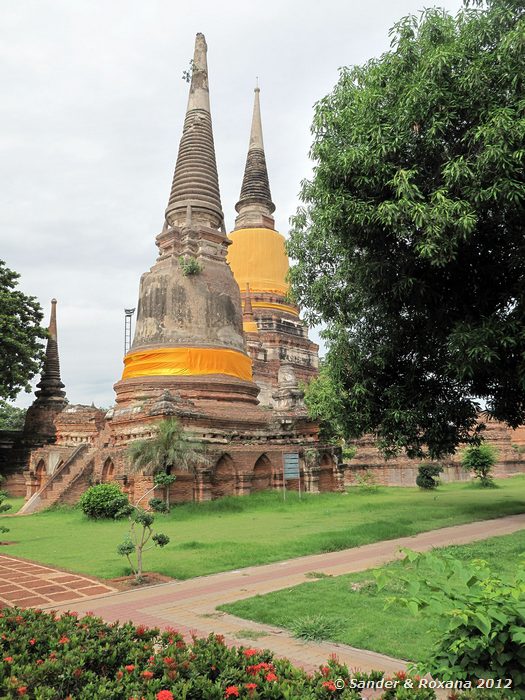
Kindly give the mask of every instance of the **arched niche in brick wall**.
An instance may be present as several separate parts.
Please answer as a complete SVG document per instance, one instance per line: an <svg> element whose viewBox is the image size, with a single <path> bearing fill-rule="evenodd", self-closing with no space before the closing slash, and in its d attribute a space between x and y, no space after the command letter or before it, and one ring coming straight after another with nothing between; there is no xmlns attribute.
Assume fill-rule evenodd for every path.
<svg viewBox="0 0 525 700"><path fill-rule="evenodd" d="M40 489L45 482L47 474L47 470L45 462L43 459L40 459L35 469L35 475L37 482L37 488Z"/></svg>
<svg viewBox="0 0 525 700"><path fill-rule="evenodd" d="M235 494L236 476L235 465L230 455L224 454L218 460L213 469L211 479L211 495L213 499Z"/></svg>
<svg viewBox="0 0 525 700"><path fill-rule="evenodd" d="M273 475L273 468L269 458L266 454L262 454L255 463L253 472L252 487L252 492L260 491L269 489L272 487Z"/></svg>
<svg viewBox="0 0 525 700"><path fill-rule="evenodd" d="M334 491L336 488L336 481L334 473L334 462L332 457L328 454L324 454L320 461L319 484L319 491Z"/></svg>
<svg viewBox="0 0 525 700"><path fill-rule="evenodd" d="M102 469L101 480L102 483L106 483L114 481L114 472L115 470L113 460L109 456L105 461Z"/></svg>

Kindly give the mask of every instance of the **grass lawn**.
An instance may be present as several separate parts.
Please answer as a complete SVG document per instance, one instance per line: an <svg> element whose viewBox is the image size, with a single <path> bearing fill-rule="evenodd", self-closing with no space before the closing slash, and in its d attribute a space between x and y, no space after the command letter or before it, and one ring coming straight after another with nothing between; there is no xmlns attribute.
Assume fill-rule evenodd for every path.
<svg viewBox="0 0 525 700"><path fill-rule="evenodd" d="M439 634L440 619L427 614L414 616L402 605L394 605L385 610L387 599L392 596L404 594L404 585L396 577L396 573L402 566L398 561L382 568L392 574L392 581L381 591L377 590L372 570L336 577L327 577L284 590L222 606L221 609L243 618L292 629L299 619L311 616L314 610L322 619L329 632L322 636L331 640L409 660L420 661L427 655L433 642ZM515 570L518 559L525 551L525 529L512 535L497 537L467 545L442 548L460 559L484 559L490 562L498 573L511 573Z"/></svg>
<svg viewBox="0 0 525 700"><path fill-rule="evenodd" d="M155 548L145 554L145 569L182 579L245 566L282 560L307 554L333 551L461 523L525 512L525 475L499 481L497 489L483 489L469 483L444 484L435 492L423 492L416 488L382 488L372 493L354 487L346 494L305 495L300 501L296 494L288 493L285 504L279 492L267 492L245 497L232 497L205 503L175 506L169 515L157 515L158 530L168 535L171 541L163 550ZM10 530L3 538L16 543L1 550L6 553L105 578L117 577L129 573L125 559L115 553L127 529L127 521L89 521L78 508L64 507L28 516L4 518Z"/></svg>

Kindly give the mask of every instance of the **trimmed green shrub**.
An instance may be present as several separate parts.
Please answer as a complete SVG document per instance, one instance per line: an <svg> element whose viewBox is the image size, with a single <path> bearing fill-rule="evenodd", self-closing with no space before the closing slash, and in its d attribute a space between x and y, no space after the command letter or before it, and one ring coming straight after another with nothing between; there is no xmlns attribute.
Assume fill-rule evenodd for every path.
<svg viewBox="0 0 525 700"><path fill-rule="evenodd" d="M70 697L76 700L127 700L131 698L144 698L148 700L220 700L251 697L263 700L325 700L336 697L340 700L361 700L360 684L382 681L382 672L367 674L351 672L334 657L312 674L293 666L288 660L274 657L271 651L242 647L227 647L221 635L211 635L206 639L193 638L190 644L186 644L181 634L172 629L161 630L130 624L109 624L89 614L81 618L75 613L54 614L32 609L5 608L0 613L0 697L10 700L55 700ZM436 693L424 694L403 688L403 694L388 697L434 700ZM391 685L394 680L402 686L410 677L401 672L387 682Z"/></svg>
<svg viewBox="0 0 525 700"><path fill-rule="evenodd" d="M480 485L484 487L494 487L494 482L492 472L494 466L497 458L497 450L492 446L488 444L482 444L478 446L471 446L464 451L461 457L461 461L463 468L467 471L473 471L475 478L480 479Z"/></svg>
<svg viewBox="0 0 525 700"><path fill-rule="evenodd" d="M94 519L107 518L123 517L126 513L125 509L129 504L128 498L121 490L117 484L111 483L105 483L92 486L81 496L79 503L82 510L87 516Z"/></svg>
<svg viewBox="0 0 525 700"><path fill-rule="evenodd" d="M161 513L165 513L170 512L167 503L163 499L159 498L153 498L148 501L149 506L153 511Z"/></svg>
<svg viewBox="0 0 525 700"><path fill-rule="evenodd" d="M430 463L422 463L418 469L418 475L416 478L416 485L422 489L427 490L435 489L439 484L437 478L443 471L443 466Z"/></svg>

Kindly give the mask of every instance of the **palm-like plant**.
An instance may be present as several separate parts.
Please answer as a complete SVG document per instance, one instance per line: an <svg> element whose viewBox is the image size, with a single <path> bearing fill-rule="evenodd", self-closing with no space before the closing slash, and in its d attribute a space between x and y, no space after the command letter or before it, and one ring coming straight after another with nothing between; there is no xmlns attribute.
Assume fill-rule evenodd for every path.
<svg viewBox="0 0 525 700"><path fill-rule="evenodd" d="M168 418L161 422L156 429L156 435L152 438L136 440L129 445L128 454L130 461L130 469L133 474L141 471L145 474L167 473L169 468L179 471L188 471L194 469L197 465L207 461L204 452L204 445L188 437L179 421L175 418ZM169 507L169 485L167 485L167 504Z"/></svg>

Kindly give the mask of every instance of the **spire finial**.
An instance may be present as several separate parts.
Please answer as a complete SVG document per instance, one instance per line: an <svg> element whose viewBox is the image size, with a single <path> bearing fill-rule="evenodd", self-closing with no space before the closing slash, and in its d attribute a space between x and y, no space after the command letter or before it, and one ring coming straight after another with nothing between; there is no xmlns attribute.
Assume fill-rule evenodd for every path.
<svg viewBox="0 0 525 700"><path fill-rule="evenodd" d="M196 37L187 110L170 196L166 212L166 222L172 226L184 226L188 209L190 205L193 220L203 226L215 229L221 229L224 219L220 197L209 98L207 58L207 45L203 34L198 33Z"/></svg>
<svg viewBox="0 0 525 700"><path fill-rule="evenodd" d="M65 396L64 385L61 380L57 336L57 320L56 313L57 301L54 297L51 301L51 306L50 321L48 329L48 337L44 365L40 381L37 385L38 389L35 393L37 397L37 402L59 402L67 403Z"/></svg>
<svg viewBox="0 0 525 700"><path fill-rule="evenodd" d="M187 112L196 109L204 110L210 113L208 78L207 53L207 45L203 33L197 33L195 42L194 53L192 64L191 80L187 108Z"/></svg>
<svg viewBox="0 0 525 700"><path fill-rule="evenodd" d="M257 84L254 91L254 103L248 152L243 180L241 189L240 198L235 208L239 215L236 220L236 228L242 228L248 225L258 225L273 227L273 220L271 216L276 208L272 201L266 164L263 139L260 105L260 89Z"/></svg>

